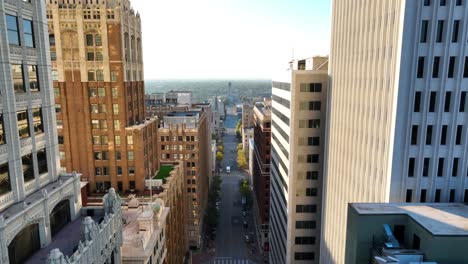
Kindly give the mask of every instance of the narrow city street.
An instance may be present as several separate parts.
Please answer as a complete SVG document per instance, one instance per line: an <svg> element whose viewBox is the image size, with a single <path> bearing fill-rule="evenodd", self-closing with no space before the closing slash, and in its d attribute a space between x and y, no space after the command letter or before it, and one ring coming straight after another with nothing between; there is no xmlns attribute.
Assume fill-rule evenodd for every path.
<svg viewBox="0 0 468 264"><path fill-rule="evenodd" d="M259 252L256 240L247 243L244 236L254 237L253 218L250 210L246 211L244 217L240 192L239 191L239 180L247 178L247 172L237 169L237 144L239 143L236 138L235 129L237 122L237 117L234 106L231 106L227 108L228 114L224 122L224 126L226 129L224 136L224 158L222 164L222 171L221 175L222 179L221 191L220 216L216 239L215 243L216 247L215 256L209 263L220 264L238 264L259 263ZM226 174L226 166L230 166L231 172ZM247 221L247 227L244 226L244 221Z"/></svg>

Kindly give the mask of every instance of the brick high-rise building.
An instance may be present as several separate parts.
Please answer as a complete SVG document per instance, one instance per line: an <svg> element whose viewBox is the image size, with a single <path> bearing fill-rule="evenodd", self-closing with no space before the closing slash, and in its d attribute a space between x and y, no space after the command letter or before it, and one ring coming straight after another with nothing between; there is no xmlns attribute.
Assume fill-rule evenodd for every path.
<svg viewBox="0 0 468 264"><path fill-rule="evenodd" d="M119 192L133 191L142 192L144 188L144 179L153 175L158 167L156 153L156 146L157 119L145 118L143 67L141 41L141 23L139 15L132 8L129 0L89 1L60 1L47 1L47 14L49 30L50 54L52 62L52 77L54 82L60 161L63 170L70 171L76 170L82 172L84 180L89 181L90 192L103 192L112 186Z"/></svg>
<svg viewBox="0 0 468 264"><path fill-rule="evenodd" d="M185 220L187 221L188 242L190 247L200 247L202 232L203 218L207 203L209 183L212 175L211 140L211 110L210 105L198 104L185 111L175 111L161 116L161 123L158 132L158 148L161 162L165 162L178 160L184 163L185 180L186 210Z"/></svg>
<svg viewBox="0 0 468 264"><path fill-rule="evenodd" d="M257 207L258 209L257 221L259 226L257 228L260 232L262 244L265 250L268 250L268 228L269 218L270 196L270 176L271 146L271 98L265 98L263 102L256 103L253 109L254 136L253 161L253 184Z"/></svg>

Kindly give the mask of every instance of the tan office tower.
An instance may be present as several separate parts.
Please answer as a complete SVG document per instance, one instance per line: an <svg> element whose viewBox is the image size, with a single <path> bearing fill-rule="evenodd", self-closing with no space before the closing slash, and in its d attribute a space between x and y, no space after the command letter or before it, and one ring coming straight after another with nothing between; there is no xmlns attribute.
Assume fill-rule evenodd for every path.
<svg viewBox="0 0 468 264"><path fill-rule="evenodd" d="M207 203L209 183L212 175L211 140L211 109L209 104L194 104L192 108L188 108L184 111L178 111L170 112L161 116L161 120L160 127L158 131L158 149L160 152L160 159L162 163L172 161L180 161L184 163L185 179L186 210L185 221L187 222L188 242L189 246L193 248L200 248L204 213Z"/></svg>
<svg viewBox="0 0 468 264"><path fill-rule="evenodd" d="M324 230L321 248L321 263L344 263L347 210L349 202L460 202L468 199L468 183L467 170L468 160L466 96L468 90L467 25L468 3L464 0L445 1L427 0L414 1L390 0L360 1L334 0L332 10L332 35L330 61L331 88L329 110L329 123L327 135L326 196L324 204Z"/></svg>
<svg viewBox="0 0 468 264"><path fill-rule="evenodd" d="M47 1L47 14L49 31L50 53L52 64L52 77L54 82L59 148L62 169L68 171L76 170L82 172L84 180L89 181L90 192L103 192L112 186L121 193L132 192L142 193L144 186L144 179L154 174L158 166L155 147L156 141L157 122L154 118L145 119L143 68L141 41L141 23L139 15L132 9L129 0L92 1L60 1Z"/></svg>
<svg viewBox="0 0 468 264"><path fill-rule="evenodd" d="M282 75L276 76L272 84L272 108L271 113L272 119L271 130L272 134L270 211L269 216L269 229L270 263L318 263L319 256L322 184L323 179L322 166L324 158L324 147L326 108L328 76L328 57L314 57L309 59L291 62L291 68Z"/></svg>

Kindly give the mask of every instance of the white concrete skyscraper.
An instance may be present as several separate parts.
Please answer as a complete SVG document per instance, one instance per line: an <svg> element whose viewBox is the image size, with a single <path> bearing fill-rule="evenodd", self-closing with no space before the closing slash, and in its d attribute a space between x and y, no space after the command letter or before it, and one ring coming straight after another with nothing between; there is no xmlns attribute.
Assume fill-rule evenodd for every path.
<svg viewBox="0 0 468 264"><path fill-rule="evenodd" d="M318 263L319 255L321 207L322 199L322 167L324 156L324 145L328 73L328 57L315 57L290 63L291 68L275 78L272 87L272 139L270 205L269 235L270 255L270 263Z"/></svg>
<svg viewBox="0 0 468 264"><path fill-rule="evenodd" d="M468 156L467 129L468 119L466 101L468 86L468 49L467 42L468 4L466 0L384 0L362 1L334 0L332 6L332 32L330 62L330 95L327 134L327 151L324 209L321 249L321 263L344 263L348 202L459 202L468 200Z"/></svg>

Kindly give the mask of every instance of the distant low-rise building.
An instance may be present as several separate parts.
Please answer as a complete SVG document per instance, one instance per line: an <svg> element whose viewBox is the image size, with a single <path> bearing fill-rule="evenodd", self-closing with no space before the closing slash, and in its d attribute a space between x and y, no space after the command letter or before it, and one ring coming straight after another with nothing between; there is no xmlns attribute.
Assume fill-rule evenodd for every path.
<svg viewBox="0 0 468 264"><path fill-rule="evenodd" d="M253 107L249 104L244 103L242 106L242 127L243 129L252 128L253 126Z"/></svg>
<svg viewBox="0 0 468 264"><path fill-rule="evenodd" d="M244 150L246 154L246 158L248 159L249 145L249 140L254 138L253 137L254 133L253 128L247 128L242 130L242 142L243 150Z"/></svg>
<svg viewBox="0 0 468 264"><path fill-rule="evenodd" d="M414 263L455 264L466 263L468 259L466 253L468 242L468 206L463 204L447 204L433 203L419 204L409 203L405 204L367 203L354 203L348 205L348 214L346 234L345 263L350 264L373 263L379 264L388 263Z"/></svg>

